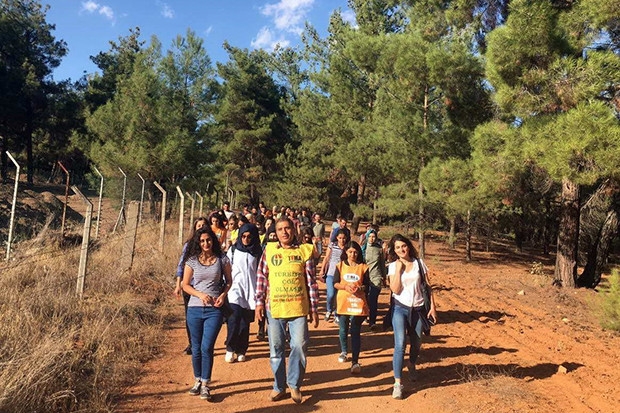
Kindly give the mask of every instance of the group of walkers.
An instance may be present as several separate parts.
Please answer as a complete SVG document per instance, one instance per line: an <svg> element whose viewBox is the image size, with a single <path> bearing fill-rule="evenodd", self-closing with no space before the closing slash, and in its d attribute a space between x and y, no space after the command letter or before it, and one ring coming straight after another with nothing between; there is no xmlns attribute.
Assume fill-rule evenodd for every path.
<svg viewBox="0 0 620 413"><path fill-rule="evenodd" d="M184 246L177 270L176 296L183 296L189 346L184 350L191 355L195 381L189 392L206 400L213 399L210 388L216 339L224 321L227 325L225 362L245 362L249 343L251 322L258 321L258 340L268 339L274 383L269 397L273 402L285 398L287 386L294 402L302 403L301 388L306 370L309 339L308 323L319 326L319 294L316 267L324 250L325 228L320 215L283 207L269 210L261 203L258 208L246 208L236 215L225 202L222 209L211 214L208 219L200 217L193 223L192 232ZM338 323L340 348L339 362L351 362L351 374L360 374L361 331L364 320L368 321L371 331L377 331L378 300L382 287L389 286L391 292L390 309L386 319L394 331L393 373L394 377L393 398L400 399L404 396L401 381L404 364L407 335L410 341L408 372L411 379L415 377L415 364L420 350L422 334L429 333L431 325L436 322L435 304L428 279L428 270L408 238L398 234L385 244L379 239L377 227L369 224L356 242L352 240L347 220L339 216L333 226L319 275L327 290L324 320ZM286 364L287 345L289 349L288 371Z"/></svg>

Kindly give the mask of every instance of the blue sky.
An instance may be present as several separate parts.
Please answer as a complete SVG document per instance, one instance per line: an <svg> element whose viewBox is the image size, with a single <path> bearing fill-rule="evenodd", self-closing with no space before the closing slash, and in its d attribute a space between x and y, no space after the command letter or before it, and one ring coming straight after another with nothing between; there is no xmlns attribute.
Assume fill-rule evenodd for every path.
<svg viewBox="0 0 620 413"><path fill-rule="evenodd" d="M54 72L54 80L72 79L77 81L83 74L96 72L97 68L90 60L90 56L110 49L109 41L117 41L120 36L128 36L130 28L140 27L142 40L149 42L152 35L156 35L166 50L177 35L184 35L189 27L204 40L204 45L213 62L227 60L227 55L222 48L224 40L236 47L252 49L261 48L271 51L277 43L293 46L299 44L301 31L308 20L324 36L332 12L339 8L346 20L353 21L353 13L347 8L347 0L131 0L42 0L42 4L48 4L47 21L56 25L55 39L62 39L67 43L69 51L58 68Z"/></svg>

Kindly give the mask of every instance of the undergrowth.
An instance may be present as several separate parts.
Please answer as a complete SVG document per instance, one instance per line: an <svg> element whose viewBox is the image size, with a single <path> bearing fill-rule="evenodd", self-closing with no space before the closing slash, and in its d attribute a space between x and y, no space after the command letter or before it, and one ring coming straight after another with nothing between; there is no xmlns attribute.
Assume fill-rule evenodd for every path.
<svg viewBox="0 0 620 413"><path fill-rule="evenodd" d="M78 299L75 292L80 247L64 249L58 244L32 246L26 257L3 268L0 280L0 397L0 412L109 412L126 387L136 381L144 362L154 355L161 343L162 331L171 309L163 298L171 291L171 274L174 269L177 251L172 251L169 258L157 251L159 229L147 224L140 227L132 270L126 273L120 270L123 242L118 234L97 243L90 255L83 299Z"/></svg>
<svg viewBox="0 0 620 413"><path fill-rule="evenodd" d="M620 331L620 273L618 270L614 270L609 278L608 282L609 283L601 287L600 310L600 321L603 328L616 331Z"/></svg>

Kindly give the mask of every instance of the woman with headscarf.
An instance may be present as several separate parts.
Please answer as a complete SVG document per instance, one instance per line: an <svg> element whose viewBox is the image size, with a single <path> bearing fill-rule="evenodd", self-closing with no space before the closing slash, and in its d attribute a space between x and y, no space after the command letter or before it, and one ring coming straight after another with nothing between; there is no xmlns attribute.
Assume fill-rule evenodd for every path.
<svg viewBox="0 0 620 413"><path fill-rule="evenodd" d="M229 249L227 254L232 266L232 285L228 297L232 312L227 321L227 332L225 361L231 363L235 361L243 362L246 358L246 354L249 344L250 325L254 319L256 281L258 264L262 253L262 248L259 241L258 229L252 224L245 224L240 227L237 240Z"/></svg>
<svg viewBox="0 0 620 413"><path fill-rule="evenodd" d="M374 229L370 229L366 234L365 240L366 242L362 248L363 252L364 258L369 268L369 274L370 282L367 300L369 307L369 323L371 331L378 331L376 323L378 308L378 299L382 288L385 283L386 270L385 261L385 257L382 245Z"/></svg>

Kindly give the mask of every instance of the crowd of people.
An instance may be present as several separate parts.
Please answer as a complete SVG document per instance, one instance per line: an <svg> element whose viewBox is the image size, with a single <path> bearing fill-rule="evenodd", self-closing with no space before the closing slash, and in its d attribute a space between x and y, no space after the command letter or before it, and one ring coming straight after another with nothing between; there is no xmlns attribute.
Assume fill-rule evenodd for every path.
<svg viewBox="0 0 620 413"><path fill-rule="evenodd" d="M250 328L253 321L258 323L257 340L268 340L274 383L269 399L275 402L287 397L286 387L294 403L303 403L301 388L306 370L309 341L309 323L317 328L319 324L319 289L317 278L324 283L326 292L324 321L338 323L340 351L337 360L342 363L349 361L351 374L361 374L360 358L362 325L366 320L371 331L378 331L378 301L382 288L390 287L390 306L383 324L391 327L394 336L393 367L394 382L392 398L403 399L402 373L405 366L405 353L408 337L410 344L407 368L410 379L416 379L416 363L424 334L429 334L431 326L438 320L429 280L429 270L408 238L398 233L387 242L380 240L378 225L368 224L357 240L353 240L346 218L339 215L332 226L329 239L321 214L286 207L267 209L262 202L256 207L246 206L236 214L226 201L221 209L194 221L191 234L185 244L177 267L175 293L184 303L188 344L184 350L191 358L195 382L188 393L212 401L210 384L213 367L215 341L223 324L227 325L225 362L244 362L250 342ZM323 257L317 277L317 267ZM286 363L288 346L288 370Z"/></svg>

